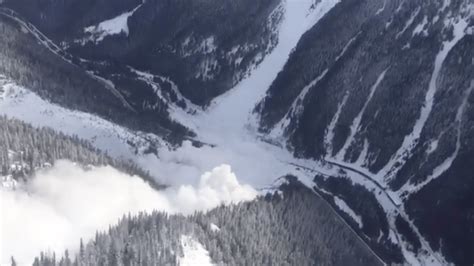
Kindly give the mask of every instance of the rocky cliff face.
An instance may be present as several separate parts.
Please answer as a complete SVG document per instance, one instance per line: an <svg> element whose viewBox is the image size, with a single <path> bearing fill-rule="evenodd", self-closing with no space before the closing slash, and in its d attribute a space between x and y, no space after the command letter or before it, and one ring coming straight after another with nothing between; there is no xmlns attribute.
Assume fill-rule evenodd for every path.
<svg viewBox="0 0 474 266"><path fill-rule="evenodd" d="M473 172L469 165L474 162L474 123L473 119L474 85L474 42L473 27L474 5L468 1L353 1L343 1L303 37L283 70L278 76L257 109L261 114L261 131L291 148L297 156L314 158L345 165L358 170L371 177L387 191L395 201L399 201L435 250L440 250L456 263L465 264L473 261L473 257L461 255L474 245L472 236L473 224L472 190L474 186ZM348 198L356 192L345 192L337 185L332 188ZM447 225L455 222L456 228Z"/></svg>

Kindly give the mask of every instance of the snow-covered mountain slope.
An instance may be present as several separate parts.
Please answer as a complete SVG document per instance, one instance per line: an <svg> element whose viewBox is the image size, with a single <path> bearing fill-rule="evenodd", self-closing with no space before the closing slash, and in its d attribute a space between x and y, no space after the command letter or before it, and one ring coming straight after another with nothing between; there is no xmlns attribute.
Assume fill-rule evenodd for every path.
<svg viewBox="0 0 474 266"><path fill-rule="evenodd" d="M109 121L88 113L70 110L44 100L34 93L26 89L3 77L0 79L2 83L0 98L0 114L6 115L26 122L38 127L49 127L68 135L76 135L83 139L87 140L97 148L109 154L114 157L126 160L136 160L137 154L143 154L148 150L152 150L162 145L165 145L163 140L155 135L151 134L142 133L124 128Z"/></svg>
<svg viewBox="0 0 474 266"><path fill-rule="evenodd" d="M239 179L263 191L273 187L276 178L291 174L325 198L374 250L387 262L433 265L473 263L474 259L468 253L472 245L472 216L472 160L474 153L472 140L473 72L473 5L467 1L341 0L311 0L261 1L257 5L252 1L195 1L188 5L186 1L119 1L108 11L101 5L84 8L62 28L58 26L65 20L55 13L71 7L52 3L28 5L22 0L5 2L33 22L75 56L78 65L107 80L131 107L143 115L132 130L117 125L133 128L121 120L105 121L93 115L86 119L76 119L77 113L62 109L29 93L22 99L30 99L46 110L50 109L71 121L69 133L80 132L84 138L94 141L93 135L104 136L94 143L105 150L118 149L114 155L133 159L160 179L170 184L197 183L202 172L224 163L231 164ZM11 115L60 129L64 126L41 114L25 115L28 105L7 97L3 109ZM184 141L180 147L170 148L158 135L175 137L180 142L186 135L176 122L194 131L199 142ZM100 30L100 26L119 19L121 26L110 31ZM33 10L41 10L51 16L42 21ZM162 134L154 129L162 124L172 131ZM138 145L133 149L126 141L137 138ZM89 42L93 29L97 30L95 40ZM449 226L450 219L456 219L458 227ZM106 133L110 130L117 133L118 138ZM150 118L143 127L142 117ZM155 114L165 118L157 122ZM78 129L76 123L88 130ZM70 108L69 103L59 103Z"/></svg>
<svg viewBox="0 0 474 266"><path fill-rule="evenodd" d="M357 202L368 197L377 198L388 218L380 218L362 206L356 207L371 220L387 219L391 227L397 227L407 240L414 243L411 249L416 253L422 247L445 254L449 263L470 264L474 258L466 254L474 244L472 236L464 233L473 229L472 189L474 185L470 168L473 161L472 117L474 74L473 62L474 40L472 33L474 18L474 5L468 1L348 1L343 1L303 37L283 70L274 81L256 110L261 114L260 130L272 140L290 148L298 157L311 158L340 166L357 173L371 182L375 188L360 193L354 187L359 179L349 172L340 174L341 180L333 180L322 177L317 179L318 186L335 196L353 200L348 205L357 206ZM397 207L391 211L385 208L377 193L383 193ZM362 230L375 241L382 239L378 231L368 227ZM457 217L459 226L446 228L452 217ZM397 222L400 214L408 223ZM390 231L385 231L386 237L390 237Z"/></svg>
<svg viewBox="0 0 474 266"><path fill-rule="evenodd" d="M73 0L64 5L53 1L39 1L7 0L4 5L17 11L69 51L77 56L96 62L102 62L114 58L113 64L102 66L96 66L107 79L116 79L116 84L132 85L116 76L123 75L122 69L128 66L157 75L171 78L178 85L179 91L192 102L201 105L206 105L215 97L225 92L246 76L251 68L260 63L262 59L277 43L276 29L281 21L282 10L280 0L265 0L256 2L251 0L195 1L178 0L172 2L157 0L142 1L126 0L111 4L110 11L103 5L104 0L94 5L88 2ZM71 16L66 18L58 14L70 12ZM70 11L74 7L78 9L74 12ZM137 93L129 89L130 94Z"/></svg>
<svg viewBox="0 0 474 266"><path fill-rule="evenodd" d="M161 99L160 95L154 87L140 80L137 74L130 80L142 83L126 86L119 86L110 81L96 75L91 71L84 71L82 60L65 52L42 33L32 24L24 21L22 17L12 10L0 8L0 29L3 37L0 42L1 50L0 56L3 62L0 66L1 73L18 84L24 86L38 94L41 98L70 109L91 113L98 116L134 130L151 132L166 138L171 142L180 142L186 136L193 135L187 129L171 120L169 116L168 105ZM155 82L168 88L173 92L173 85L164 78ZM140 96L147 98L144 100L128 93L133 88ZM146 86L140 86L143 82Z"/></svg>

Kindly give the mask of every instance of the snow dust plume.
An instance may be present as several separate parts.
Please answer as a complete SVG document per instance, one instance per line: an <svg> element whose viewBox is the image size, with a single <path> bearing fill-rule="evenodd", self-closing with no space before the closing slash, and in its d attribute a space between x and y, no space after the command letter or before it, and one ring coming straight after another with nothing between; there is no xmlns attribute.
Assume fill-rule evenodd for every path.
<svg viewBox="0 0 474 266"><path fill-rule="evenodd" d="M40 251L47 250L61 252L66 248L73 251L78 246L80 238L91 239L97 230L105 230L125 214L156 210L188 214L198 210L208 210L221 204L228 204L251 200L256 197L257 192L249 186L240 184L228 165L223 165L203 174L197 186L184 185L172 187L162 191L156 191L140 178L122 173L111 167L99 167L86 170L78 165L65 161L58 161L53 168L41 171L32 179L17 190L0 189L1 223L0 239L1 243L0 265L8 264L12 255L21 264L31 264L33 257L38 255Z"/></svg>

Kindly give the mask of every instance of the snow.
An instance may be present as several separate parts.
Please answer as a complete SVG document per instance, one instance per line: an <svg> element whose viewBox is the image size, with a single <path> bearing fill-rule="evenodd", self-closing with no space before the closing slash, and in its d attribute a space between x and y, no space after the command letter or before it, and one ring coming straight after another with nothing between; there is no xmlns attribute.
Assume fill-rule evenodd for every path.
<svg viewBox="0 0 474 266"><path fill-rule="evenodd" d="M212 223L210 225L210 230L213 232L219 232L220 230L220 229L216 224Z"/></svg>
<svg viewBox="0 0 474 266"><path fill-rule="evenodd" d="M199 47L199 51L200 51L205 54L209 54L212 53L217 50L217 47L215 43L215 38L214 36L210 36L202 41Z"/></svg>
<svg viewBox="0 0 474 266"><path fill-rule="evenodd" d="M360 154L358 158L355 163L355 165L359 165L359 166L363 167L366 161L367 155L368 155L369 143L367 139L364 139L364 144L363 149Z"/></svg>
<svg viewBox="0 0 474 266"><path fill-rule="evenodd" d="M415 19L418 15L421 10L421 9L419 6L415 11L410 17L407 21L403 29L398 33L397 32L396 39L397 39L403 35L406 31L413 23Z"/></svg>
<svg viewBox="0 0 474 266"><path fill-rule="evenodd" d="M472 26L466 29L466 34L469 35L474 35L474 26Z"/></svg>
<svg viewBox="0 0 474 266"><path fill-rule="evenodd" d="M298 97L294 101L290 110L293 110L295 116L296 115L300 115L303 110L302 102L303 102L306 97L307 94L311 88L315 86L324 78L328 71L328 69L326 69L315 79L305 86ZM288 114L287 117L289 117Z"/></svg>
<svg viewBox="0 0 474 266"><path fill-rule="evenodd" d="M389 239L390 239L392 243L398 245L398 243L399 245L398 240L395 233L391 228L389 231Z"/></svg>
<svg viewBox="0 0 474 266"><path fill-rule="evenodd" d="M320 2L310 14L306 16L307 11L311 9L312 1L308 0L289 0L284 3L285 7L285 14L280 28L277 45L258 67L254 70L250 76L240 82L235 88L214 100L208 111L197 118L201 125L208 125L209 129L205 129L207 133L218 132L219 136L215 134L200 134L207 135L210 142L223 136L231 137L223 132L233 135L248 135L245 132L251 113L256 104L263 98L267 90L279 72L284 66L292 50L297 44L301 36L329 11L333 7L340 1L336 0L327 0ZM203 130L198 128L198 132Z"/></svg>
<svg viewBox="0 0 474 266"><path fill-rule="evenodd" d="M402 0L399 5L395 11L395 13L399 13L402 9L406 1L407 0Z"/></svg>
<svg viewBox="0 0 474 266"><path fill-rule="evenodd" d="M358 37L361 33L360 31L359 33L349 40L344 47L340 54L336 57L335 61L337 61L346 53L348 49L352 44Z"/></svg>
<svg viewBox="0 0 474 266"><path fill-rule="evenodd" d="M413 31L412 36L413 36L417 35L421 33L425 36L429 35L428 34L427 29L425 29L426 25L428 24L428 20L427 16L425 16L420 24L417 25Z"/></svg>
<svg viewBox="0 0 474 266"><path fill-rule="evenodd" d="M42 99L34 93L7 80L3 81L7 83L3 87L4 92L2 101L0 99L0 114L2 114L19 119L38 127L46 126L69 135L77 135L89 141L96 147L115 157L119 157L127 160L137 158L133 148L127 144L127 140L145 147L150 139L159 144L164 142L159 137L149 134L134 132L91 114L67 109L61 107L50 103Z"/></svg>
<svg viewBox="0 0 474 266"><path fill-rule="evenodd" d="M340 150L335 157L338 161L344 161L344 157L346 154L347 150L353 142L356 134L360 129L360 122L361 124L363 114L364 114L367 107L381 82L382 82L385 76L388 69L387 67L380 75L379 75L374 85L370 88L370 93L367 99L359 113L355 118L350 128L350 133L343 146Z"/></svg>
<svg viewBox="0 0 474 266"><path fill-rule="evenodd" d="M330 157L331 155L332 157L333 147L334 131L336 125L339 119L342 109L345 105L349 96L350 95L347 91L341 103L339 103L337 110L327 129L326 130L324 141L327 153L326 156Z"/></svg>
<svg viewBox="0 0 474 266"><path fill-rule="evenodd" d="M387 0L384 0L382 7L381 7L376 11L375 15L380 15L385 9Z"/></svg>
<svg viewBox="0 0 474 266"><path fill-rule="evenodd" d="M116 88L114 83L111 81L95 74L95 73L91 71L87 71L85 72L91 76L89 77L91 77L102 83L105 87L107 89L118 99L120 100L123 105L124 106L130 110L134 112L136 112L136 111L126 100L122 95Z"/></svg>
<svg viewBox="0 0 474 266"><path fill-rule="evenodd" d="M442 12L443 11L451 5L451 0L443 0L443 6L441 8Z"/></svg>
<svg viewBox="0 0 474 266"><path fill-rule="evenodd" d="M387 182L394 178L396 174L411 154L418 142L424 127L433 107L434 99L437 89L437 83L440 72L444 62L452 48L464 37L468 23L464 19L459 19L458 21L452 24L454 28L454 39L443 42L441 50L437 54L427 93L426 92L424 103L421 110L419 118L416 121L411 133L405 137L403 143L396 153L386 165L383 169L381 169L377 175L380 180L384 180ZM448 21L448 23L452 23L452 21Z"/></svg>
<svg viewBox="0 0 474 266"><path fill-rule="evenodd" d="M289 110L277 124L273 128L269 135L272 138L277 139L283 139L285 130L286 130L292 120L298 120L297 116L301 115L303 108L302 104L308 93L310 89L317 85L320 81L324 78L328 71L326 68L321 74L305 86L297 97L293 102ZM334 59L337 63L347 51L351 45L357 38L361 33L360 31L359 33L349 40L343 48L339 55ZM343 104L338 107L338 113L340 113L340 107L344 106L345 102L347 99L347 94L343 101ZM338 116L340 115L336 115L337 119L332 121L337 122ZM335 124L331 126L335 127ZM331 153L332 153L332 146L331 149ZM332 143L332 136L331 141Z"/></svg>
<svg viewBox="0 0 474 266"><path fill-rule="evenodd" d="M349 180L354 185L360 185L364 187L374 195L387 216L390 229L389 239L399 244L403 251L404 256L406 260L410 260L411 265L423 265L428 262L432 265L446 265L446 262L442 256L438 252L434 252L428 243L424 238L405 212L403 206L399 204L399 200L396 193L389 191L387 191L379 186L373 179L368 179L361 174L354 171L346 171L347 169L343 167L338 169L345 169L346 175L333 175L334 178L343 178ZM401 215L404 220L407 221L410 227L414 232L421 243L421 251L416 254L414 254L407 249L409 244L399 239L404 235L399 232L395 224L395 219L397 215ZM348 166L351 164L345 163L343 164Z"/></svg>
<svg viewBox="0 0 474 266"><path fill-rule="evenodd" d="M461 104L458 108L455 121L457 134L456 135L456 141L454 153L449 156L439 165L434 168L432 172L425 180L418 184L405 184L400 190L399 194L402 195L403 194L408 195L416 193L424 187L435 179L439 177L447 171L451 167L459 152L461 148L461 133L463 121L462 120L468 101L469 97L474 89L474 80L472 80L470 86L465 93Z"/></svg>
<svg viewBox="0 0 474 266"><path fill-rule="evenodd" d="M118 16L108 20L102 22L97 25L90 26L85 28L84 31L86 33L92 34L91 40L92 40L96 43L103 41L105 37L113 35L122 34L122 33L128 36L129 32L128 24L128 20L143 4L143 3L138 6L132 10L124 13Z"/></svg>
<svg viewBox="0 0 474 266"><path fill-rule="evenodd" d="M219 65L218 61L214 57L210 57L210 58L205 59L200 65L199 69L195 75L195 79L200 79L204 81L213 80L214 76L218 74L219 70Z"/></svg>
<svg viewBox="0 0 474 266"><path fill-rule="evenodd" d="M8 175L4 176L0 176L1 180L0 189L4 189L11 190L15 189L18 185L18 183L11 175Z"/></svg>
<svg viewBox="0 0 474 266"><path fill-rule="evenodd" d="M304 107L303 102L310 89L317 85L320 80L324 78L328 71L326 68L322 73L303 88L300 93L293 102L287 113L283 117L274 127L273 131L269 135L273 138L283 138L283 133L293 119L298 120L298 116L300 116L302 112Z"/></svg>
<svg viewBox="0 0 474 266"><path fill-rule="evenodd" d="M437 139L431 141L427 150L427 153L428 155L432 153L437 150L439 144L439 140Z"/></svg>
<svg viewBox="0 0 474 266"><path fill-rule="evenodd" d="M345 201L340 198L336 196L334 196L334 201L336 205L337 205L339 209L347 214L358 224L359 228L362 228L363 226L362 220L361 216L357 215L346 203Z"/></svg>
<svg viewBox="0 0 474 266"><path fill-rule="evenodd" d="M178 117L174 117L175 115L179 115L182 111L187 112L191 112L192 113L202 109L194 104L182 95L177 86L170 78L158 75L153 74L135 69L129 66L128 67L131 71L138 75L138 79L146 83L152 87L159 98L163 100L168 103L168 110L171 116L179 121ZM170 101L162 94L161 88L159 84L155 82L155 79L159 79L163 82L167 82L171 85L171 89L176 96L178 101L184 102L186 106L185 110L178 106L174 103Z"/></svg>
<svg viewBox="0 0 474 266"><path fill-rule="evenodd" d="M43 46L66 62L70 64L74 65L71 60L64 56L65 52L62 48L57 45L40 31L30 23L26 22L21 19L16 15L14 11L10 10L9 9L10 13L1 13L11 18L17 22L22 26L22 31L28 31L37 39L38 43L42 44ZM87 73L93 78L103 83L107 89L111 91L126 107L134 111L133 109L123 97L116 89L114 85L109 81L102 78L88 71ZM5 78L0 75L0 79Z"/></svg>
<svg viewBox="0 0 474 266"><path fill-rule="evenodd" d="M178 259L178 265L183 266L197 266L197 265L201 266L214 265L209 255L209 253L203 246L203 245L190 236L183 235L180 240L183 251L183 256Z"/></svg>
<svg viewBox="0 0 474 266"><path fill-rule="evenodd" d="M191 35L187 37L181 44L180 51L180 55L183 57L189 57L196 54L211 55L217 51L218 47L216 43L216 37L211 35L205 38L198 37L202 41L198 42L192 33ZM239 47L237 46L228 54L231 55L235 54L238 50ZM236 48L237 50L233 50Z"/></svg>

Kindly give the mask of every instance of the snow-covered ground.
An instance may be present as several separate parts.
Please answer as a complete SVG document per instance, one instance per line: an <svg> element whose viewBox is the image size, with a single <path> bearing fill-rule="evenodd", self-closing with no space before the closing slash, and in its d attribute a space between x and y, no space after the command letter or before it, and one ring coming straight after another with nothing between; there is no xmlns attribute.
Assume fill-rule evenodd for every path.
<svg viewBox="0 0 474 266"><path fill-rule="evenodd" d="M411 156L413 151L419 140L423 129L431 113L434 103L434 99L437 89L438 78L442 68L443 64L452 48L465 36L468 24L466 20L462 18L453 18L444 22L446 27L452 26L454 28L453 35L453 39L442 42L442 46L435 59L434 68L431 77L429 85L421 111L420 115L413 128L411 133L406 136L401 146L391 159L377 174L377 179L381 181L388 182L393 179L409 157Z"/></svg>
<svg viewBox="0 0 474 266"><path fill-rule="evenodd" d="M146 148L150 140L159 144L163 142L159 137L149 134L131 131L97 116L82 112L70 110L51 103L42 99L34 93L18 85L4 77L0 76L0 84L3 84L0 93L0 114L2 114L22 120L38 127L49 127L69 135L76 135L91 142L96 147L106 152L110 155L119 158L135 160L136 156L132 147L125 143L130 141L136 144L140 147Z"/></svg>
<svg viewBox="0 0 474 266"><path fill-rule="evenodd" d="M128 20L143 4L143 3L138 6L132 10L119 15L119 16L113 18L102 22L96 25L89 26L84 29L84 32L91 34L90 41L97 43L101 42L104 38L108 36L120 34L124 34L128 36L129 32L128 24Z"/></svg>
<svg viewBox="0 0 474 266"><path fill-rule="evenodd" d="M358 224L359 228L361 228L363 227L362 218L358 215L349 207L345 201L340 198L336 196L334 198L335 203L341 211L345 212L347 214Z"/></svg>
<svg viewBox="0 0 474 266"><path fill-rule="evenodd" d="M216 224L212 223L210 225L210 230L213 232L219 232L220 230L220 229Z"/></svg>
<svg viewBox="0 0 474 266"><path fill-rule="evenodd" d="M150 140L163 143L157 136L133 132L92 115L80 112L68 110L44 101L35 94L13 84L3 85L4 91L0 98L0 113L15 117L38 126L48 126L68 134L75 134L90 141L99 148L108 151L112 156L134 159L139 165L148 170L161 181L173 186L188 185L198 186L203 173L223 164L232 166L233 171L242 183L249 184L258 189L269 188L277 178L287 174L293 174L310 187L314 187L313 179L315 172L331 176L339 176L342 168L354 184L363 185L373 192L390 218L390 227L395 228L394 222L395 214L404 212L397 207L398 198L388 193L375 182L366 178L373 175L360 165L333 165L322 162L297 159L288 151L260 140L256 131L257 120L252 111L257 103L263 98L270 85L284 65L301 36L339 2L339 0L322 0L312 9L313 0L285 0L285 16L280 26L278 44L251 73L233 89L214 100L208 109L192 115L178 110L172 110L172 117L194 130L202 141L213 145L199 148L192 146L190 142L185 142L181 148L169 149L164 143L158 151L158 156L138 154L127 144L127 140L133 140L144 145ZM426 257L418 257L406 250L406 244L399 240L403 247L407 258L413 261L432 261L436 255L428 248ZM437 60L440 64L433 74L433 80L436 81L437 73L447 54L454 44L450 42L445 47ZM191 245L187 239L186 244L199 250L201 258L207 257L197 244ZM350 214L359 225L358 214L351 210ZM429 115L431 99L427 96L426 111ZM345 205L338 201L338 206L349 212ZM328 139L332 139L333 129L329 128ZM437 90L434 82L429 90ZM395 238L401 235L394 229ZM355 121L354 129L358 128L359 122ZM146 73L142 73L141 77L147 79ZM420 118L420 124L424 124L424 118ZM422 243L426 249L426 244L422 239ZM374 85L373 91L378 87Z"/></svg>
<svg viewBox="0 0 474 266"><path fill-rule="evenodd" d="M387 71L387 69L380 74L375 83L371 88L370 93L367 99L359 113L355 118L350 128L350 133L343 146L340 150L335 157L336 158L340 161L343 161L346 154L347 150L353 142L356 134L360 129L360 122L361 124L363 114L364 114L367 107L376 91L376 90L384 78Z"/></svg>
<svg viewBox="0 0 474 266"><path fill-rule="evenodd" d="M214 265L209 255L209 253L203 246L203 245L190 236L183 235L180 240L184 255L178 259L178 265L183 266L210 266Z"/></svg>

